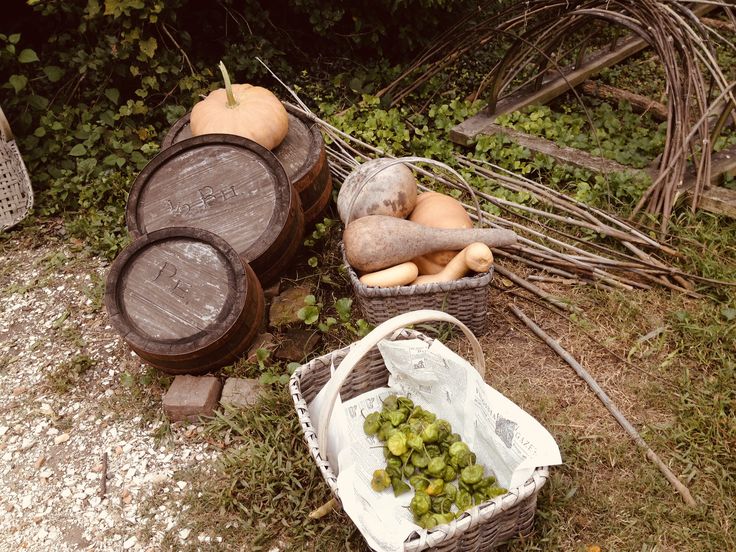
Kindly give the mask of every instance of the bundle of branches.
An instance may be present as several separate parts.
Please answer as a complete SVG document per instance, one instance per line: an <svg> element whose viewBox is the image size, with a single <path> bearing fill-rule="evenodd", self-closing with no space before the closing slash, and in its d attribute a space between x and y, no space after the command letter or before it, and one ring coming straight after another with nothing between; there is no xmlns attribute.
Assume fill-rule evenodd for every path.
<svg viewBox="0 0 736 552"><path fill-rule="evenodd" d="M574 310L570 305L545 292L532 282L551 280L564 283L588 284L624 290L647 289L659 285L696 297L693 281L724 283L688 274L665 262L664 256L678 256L678 252L618 217L587 205L537 182L514 174L500 167L458 154L456 158L458 168L468 170L482 184L474 186L473 205L464 204L471 216L482 208L478 202L496 206L504 212L504 217L492 215L487 208L483 212L483 224L490 227L512 229L520 236L516 245L493 251L499 258L512 260L532 268L538 273L522 278L505 266L496 265L497 271L521 287L564 310ZM390 157L378 148L359 140L318 118L294 95L304 115L318 125L328 137L328 157L333 178L339 184L364 161L376 157ZM438 171L429 171L418 164L409 164L416 172L426 177L420 187L424 190L455 188L465 193L468 188ZM542 209L500 198L480 190L485 183L530 195ZM591 234L607 238L606 246L592 239Z"/></svg>
<svg viewBox="0 0 736 552"><path fill-rule="evenodd" d="M448 30L397 79L377 94L390 94L395 104L465 54L493 41L506 40L508 52L491 70L487 78L488 86L489 113L493 113L499 100L526 87L540 85L546 72L552 68L565 75L555 60L564 58L593 35L591 21L602 20L627 29L648 43L659 57L664 68L668 103L668 128L658 176L636 206L635 213L644 208L650 213L661 215L661 232L665 233L677 194L688 169L688 157L691 157L695 184L692 194L692 209L696 208L703 188L710 180L710 160L714 138L707 123L710 116L721 111L721 123L728 117L736 102L732 92L736 83L728 83L716 60L712 39L720 40L732 47L716 30L703 25L697 17L720 6L732 17L731 3L714 0L686 2L670 0L532 0L516 3L499 11L497 3L489 3L481 12L493 13L485 17L473 13ZM563 43L564 37L575 37L576 44L571 47ZM719 132L723 124L717 124L714 132ZM536 69L529 74L530 66Z"/></svg>

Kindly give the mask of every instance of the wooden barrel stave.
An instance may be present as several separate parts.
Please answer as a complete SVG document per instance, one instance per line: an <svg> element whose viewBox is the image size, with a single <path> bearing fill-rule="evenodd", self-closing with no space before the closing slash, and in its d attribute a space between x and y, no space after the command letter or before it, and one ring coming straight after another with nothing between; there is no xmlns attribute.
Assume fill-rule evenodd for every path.
<svg viewBox="0 0 736 552"><path fill-rule="evenodd" d="M298 192L303 206L305 223L313 222L321 214L331 198L332 184L323 138L316 124L306 119L301 112L289 103L284 102L289 118L289 131L283 143L273 150L273 153L282 164L292 185ZM162 150L191 137L191 131L189 121L190 114L188 112L174 124L162 141Z"/></svg>
<svg viewBox="0 0 736 552"><path fill-rule="evenodd" d="M108 275L105 297L106 309L113 324L129 345L143 360L168 373L203 373L230 363L244 352L260 330L265 313L265 301L260 284L254 272L222 238L201 229L189 228L166 228L143 236L132 243L115 260ZM148 305L141 307L141 303L157 301L158 313L149 320ZM166 277L165 286L158 285L157 281L162 274ZM202 326L200 331L188 331L189 326ZM165 302L167 293L175 297L175 301ZM176 261L171 261L171 252L180 254ZM141 290L150 290L150 297L144 297ZM192 319L181 324L179 318ZM208 249L212 250L207 255L201 252Z"/></svg>
<svg viewBox="0 0 736 552"><path fill-rule="evenodd" d="M183 140L157 155L141 172L133 184L126 209L126 222L132 235L138 237L153 230L173 226L193 226L212 231L224 238L254 270L264 286L272 282L287 268L290 258L283 253L288 249L293 257L298 246L291 247L292 240L301 241L304 225L302 208L298 195L290 184L282 166L273 154L254 142L237 136L211 134Z"/></svg>

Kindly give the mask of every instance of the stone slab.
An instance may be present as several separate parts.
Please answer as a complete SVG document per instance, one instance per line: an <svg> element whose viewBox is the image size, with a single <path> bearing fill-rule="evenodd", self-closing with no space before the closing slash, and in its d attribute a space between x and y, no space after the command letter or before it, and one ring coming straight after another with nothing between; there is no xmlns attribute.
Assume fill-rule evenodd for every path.
<svg viewBox="0 0 736 552"><path fill-rule="evenodd" d="M299 362L303 361L308 355L316 350L321 340L321 336L318 332L298 329L291 329L285 333L281 342L275 352L274 356L280 360Z"/></svg>
<svg viewBox="0 0 736 552"><path fill-rule="evenodd" d="M172 422L185 420L190 421L198 421L200 416L212 416L217 406L222 386L220 379L213 376L202 376L178 375L174 379L163 399L163 411Z"/></svg>
<svg viewBox="0 0 736 552"><path fill-rule="evenodd" d="M263 387L257 379L235 378L228 378L225 383L220 400L220 404L238 408L247 408L256 404L262 391Z"/></svg>

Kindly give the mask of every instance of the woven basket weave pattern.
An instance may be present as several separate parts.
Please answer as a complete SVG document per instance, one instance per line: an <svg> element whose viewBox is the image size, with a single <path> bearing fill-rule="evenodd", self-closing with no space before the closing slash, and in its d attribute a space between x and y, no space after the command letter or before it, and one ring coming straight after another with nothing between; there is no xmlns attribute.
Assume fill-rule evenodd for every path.
<svg viewBox="0 0 736 552"><path fill-rule="evenodd" d="M348 271L349 277L360 308L366 320L374 325L405 312L422 309L434 309L441 310L456 317L464 323L477 335L483 335L489 327L488 310L491 293L490 283L493 275L493 267L487 272L449 282L383 288L366 286L361 283L356 273L348 263L343 253L344 264Z"/></svg>
<svg viewBox="0 0 736 552"><path fill-rule="evenodd" d="M549 476L548 468L536 468L531 478L519 488L474 508L453 522L431 531L416 531L404 544L405 552L437 551L470 552L481 552L497 547L517 536L530 534L533 523L538 493ZM329 379L332 365L338 366L349 351L347 347L314 359L296 370L290 382L290 390L307 445L323 477L334 495L339 499L336 475L329 462L322 457L315 432L316 421L310 419L308 405ZM340 391L341 400L346 400L387 384L389 374L378 350L375 346L348 376ZM419 338L431 344L432 339L414 330L403 330L389 339L410 339Z"/></svg>
<svg viewBox="0 0 736 552"><path fill-rule="evenodd" d="M26 215L33 205L33 194L29 177L16 144L9 133L2 130L8 127L4 115L0 110L0 144L0 230L4 230L18 223Z"/></svg>

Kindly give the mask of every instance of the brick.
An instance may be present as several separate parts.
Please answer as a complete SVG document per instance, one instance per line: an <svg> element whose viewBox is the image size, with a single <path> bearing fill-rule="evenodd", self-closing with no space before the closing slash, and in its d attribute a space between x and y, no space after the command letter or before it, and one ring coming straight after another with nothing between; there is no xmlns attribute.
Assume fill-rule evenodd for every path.
<svg viewBox="0 0 736 552"><path fill-rule="evenodd" d="M163 411L172 422L184 420L197 421L199 416L212 416L217 405L222 387L221 379L211 376L200 377L185 375L180 375L175 377L163 399Z"/></svg>
<svg viewBox="0 0 736 552"><path fill-rule="evenodd" d="M220 401L220 404L227 405L238 408L247 408L256 404L262 390L262 386L257 379L232 378L228 378L225 383Z"/></svg>

